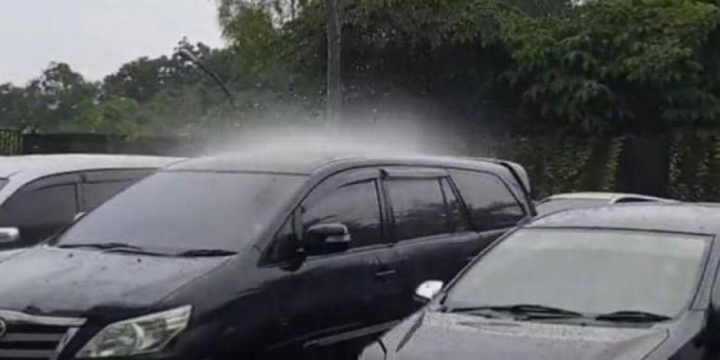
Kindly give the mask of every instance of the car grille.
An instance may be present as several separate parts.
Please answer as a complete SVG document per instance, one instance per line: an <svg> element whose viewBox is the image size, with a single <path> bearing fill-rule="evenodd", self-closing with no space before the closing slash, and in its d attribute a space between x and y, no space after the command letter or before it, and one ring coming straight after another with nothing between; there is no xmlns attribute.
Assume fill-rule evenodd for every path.
<svg viewBox="0 0 720 360"><path fill-rule="evenodd" d="M14 312L0 311L0 319L4 323L4 333L0 338L0 360L28 359L33 360L51 360L56 358L84 321L80 319L45 317L40 317Z"/></svg>

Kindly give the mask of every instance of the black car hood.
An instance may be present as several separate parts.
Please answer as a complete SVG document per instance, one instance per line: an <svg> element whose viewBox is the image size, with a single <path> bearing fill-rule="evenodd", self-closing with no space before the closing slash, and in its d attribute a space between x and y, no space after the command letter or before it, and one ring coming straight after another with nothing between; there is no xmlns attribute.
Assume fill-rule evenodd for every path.
<svg viewBox="0 0 720 360"><path fill-rule="evenodd" d="M20 311L37 314L63 314L82 315L96 307L140 308L150 306L155 304L183 285L223 263L227 258L178 258L142 256L94 251L61 249L49 247L35 247L30 249L8 253L0 253L0 309Z"/></svg>
<svg viewBox="0 0 720 360"><path fill-rule="evenodd" d="M387 336L384 341L389 352L388 360L475 359L483 358L489 359L642 359L667 338L667 331L663 328L623 328L523 322L496 321L472 316L428 312L411 320L400 333Z"/></svg>

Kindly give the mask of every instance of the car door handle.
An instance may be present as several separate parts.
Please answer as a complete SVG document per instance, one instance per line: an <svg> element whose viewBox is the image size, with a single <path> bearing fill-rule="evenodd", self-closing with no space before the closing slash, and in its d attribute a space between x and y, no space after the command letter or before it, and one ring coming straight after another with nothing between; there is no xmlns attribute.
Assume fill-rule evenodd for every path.
<svg viewBox="0 0 720 360"><path fill-rule="evenodd" d="M384 270L376 272L375 275L376 278L381 278L391 276L396 274L396 270L392 269L386 269L388 270Z"/></svg>

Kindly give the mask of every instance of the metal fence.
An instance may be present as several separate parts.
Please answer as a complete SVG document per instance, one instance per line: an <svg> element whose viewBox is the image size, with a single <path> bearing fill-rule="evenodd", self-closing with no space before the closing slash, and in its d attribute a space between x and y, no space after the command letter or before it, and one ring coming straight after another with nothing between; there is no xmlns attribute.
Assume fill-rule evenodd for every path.
<svg viewBox="0 0 720 360"><path fill-rule="evenodd" d="M25 134L18 130L10 129L0 129L0 155L46 154L55 153L114 153L156 155L189 156L196 154L199 150L199 142L185 138L161 137L146 137L134 138L118 135L84 134L43 134L33 133Z"/></svg>
<svg viewBox="0 0 720 360"><path fill-rule="evenodd" d="M12 155L21 154L23 151L23 137L20 131L16 130L8 129L0 129L0 155Z"/></svg>

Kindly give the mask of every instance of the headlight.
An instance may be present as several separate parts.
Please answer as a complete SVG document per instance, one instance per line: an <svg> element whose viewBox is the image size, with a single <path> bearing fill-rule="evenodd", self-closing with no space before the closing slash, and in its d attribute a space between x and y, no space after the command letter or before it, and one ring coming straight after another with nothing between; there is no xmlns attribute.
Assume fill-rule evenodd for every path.
<svg viewBox="0 0 720 360"><path fill-rule="evenodd" d="M85 358L124 357L160 351L175 337L187 327L191 315L192 307L188 305L180 308L115 323L106 327L96 335L78 352L77 357Z"/></svg>

